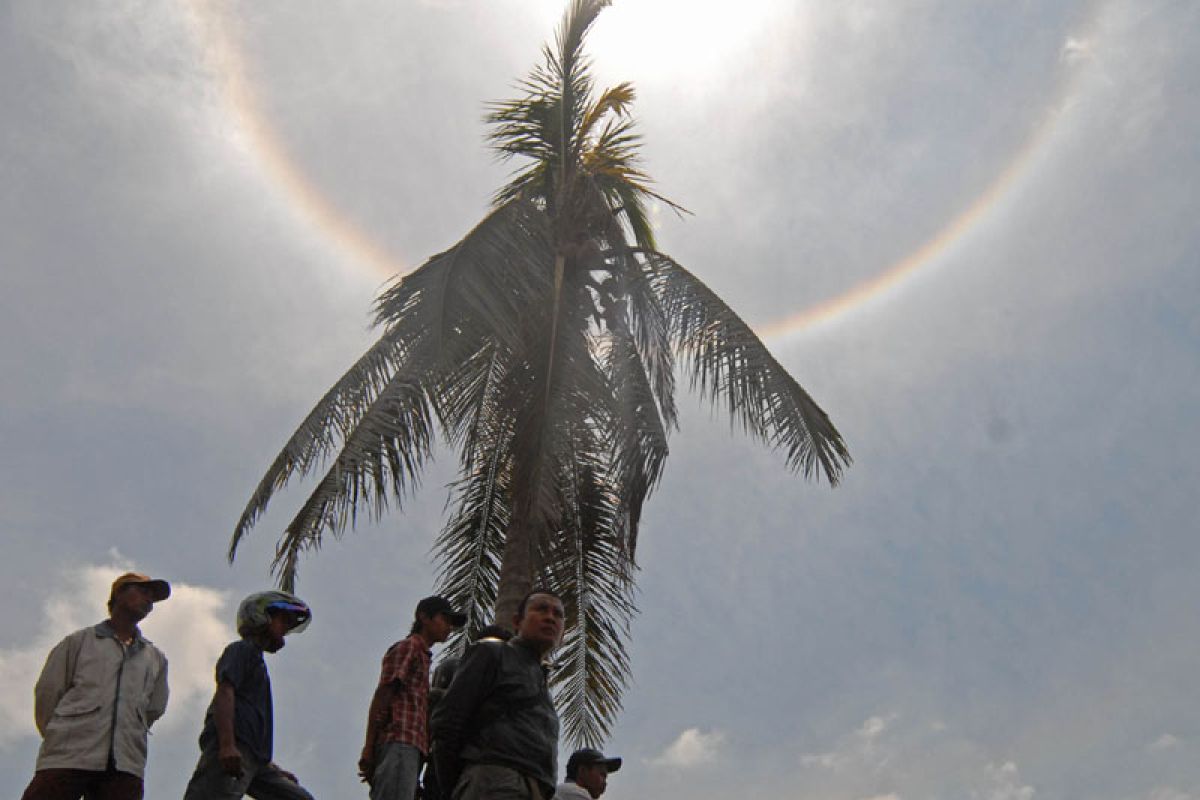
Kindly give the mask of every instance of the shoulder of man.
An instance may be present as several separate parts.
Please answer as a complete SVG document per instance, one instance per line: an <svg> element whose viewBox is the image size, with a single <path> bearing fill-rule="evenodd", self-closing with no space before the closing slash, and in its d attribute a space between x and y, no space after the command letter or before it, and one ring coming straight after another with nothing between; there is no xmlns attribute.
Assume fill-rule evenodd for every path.
<svg viewBox="0 0 1200 800"><path fill-rule="evenodd" d="M218 660L218 664L233 662L239 662L264 661L262 650L253 643L245 639L239 639L228 644L222 652Z"/></svg>
<svg viewBox="0 0 1200 800"><path fill-rule="evenodd" d="M96 629L98 625L93 625L75 631L63 637L50 651L49 659L64 655L73 662L78 655L83 644L87 640L98 636Z"/></svg>
<svg viewBox="0 0 1200 800"><path fill-rule="evenodd" d="M413 637L409 636L395 642L385 651L385 656L402 654L414 647Z"/></svg>
<svg viewBox="0 0 1200 800"><path fill-rule="evenodd" d="M104 623L100 623L79 629L68 634L59 641L59 645L66 644L75 641L81 641L89 637L98 637L102 635L99 630Z"/></svg>
<svg viewBox="0 0 1200 800"><path fill-rule="evenodd" d="M162 649L158 647L155 643L147 639L144 639L145 651L153 658L164 666L168 660L166 655Z"/></svg>
<svg viewBox="0 0 1200 800"><path fill-rule="evenodd" d="M554 798L587 798L590 800L590 796L587 791L574 782L569 781L559 784L556 788Z"/></svg>
<svg viewBox="0 0 1200 800"><path fill-rule="evenodd" d="M474 643L467 648L462 659L463 663L469 660L485 662L497 662L509 654L510 648L508 642L494 641L482 641Z"/></svg>

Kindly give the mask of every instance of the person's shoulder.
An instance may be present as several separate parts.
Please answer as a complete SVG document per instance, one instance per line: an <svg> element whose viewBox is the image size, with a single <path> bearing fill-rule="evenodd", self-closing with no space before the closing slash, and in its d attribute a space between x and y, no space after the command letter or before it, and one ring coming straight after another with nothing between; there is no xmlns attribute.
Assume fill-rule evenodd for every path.
<svg viewBox="0 0 1200 800"><path fill-rule="evenodd" d="M142 641L144 645L144 649L150 656L163 663L167 663L167 658L164 652L152 641L143 637Z"/></svg>
<svg viewBox="0 0 1200 800"><path fill-rule="evenodd" d="M472 644L469 653L478 653L485 658L502 658L510 649L507 642L492 640L484 640Z"/></svg>
<svg viewBox="0 0 1200 800"><path fill-rule="evenodd" d="M418 634L413 634L394 642L390 649L395 650L406 650L414 648L423 649L423 645Z"/></svg>
<svg viewBox="0 0 1200 800"><path fill-rule="evenodd" d="M76 651L83 641L89 637L93 637L97 636L96 630L97 626L94 625L79 629L70 633L58 640L51 650L52 653L57 652L62 652L63 650Z"/></svg>
<svg viewBox="0 0 1200 800"><path fill-rule="evenodd" d="M224 649L221 657L252 659L261 658L262 652L260 648L248 639L242 638L229 643Z"/></svg>
<svg viewBox="0 0 1200 800"><path fill-rule="evenodd" d="M570 782L563 782L556 787L554 798L586 798L590 800L590 795L576 783Z"/></svg>
<svg viewBox="0 0 1200 800"><path fill-rule="evenodd" d="M464 653L454 673L465 669L469 670L474 668L487 667L498 664L506 657L507 646L504 642L482 641L471 644Z"/></svg>

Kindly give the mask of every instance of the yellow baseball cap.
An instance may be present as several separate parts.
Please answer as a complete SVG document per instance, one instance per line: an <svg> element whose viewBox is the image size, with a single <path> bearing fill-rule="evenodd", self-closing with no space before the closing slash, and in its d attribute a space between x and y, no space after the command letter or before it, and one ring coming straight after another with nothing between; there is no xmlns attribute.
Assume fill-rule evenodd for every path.
<svg viewBox="0 0 1200 800"><path fill-rule="evenodd" d="M145 574L134 572L128 572L116 578L112 584L109 601L111 601L122 587L131 584L138 584L147 586L151 590L153 599L156 603L166 599L171 595L171 587L166 580L153 578Z"/></svg>

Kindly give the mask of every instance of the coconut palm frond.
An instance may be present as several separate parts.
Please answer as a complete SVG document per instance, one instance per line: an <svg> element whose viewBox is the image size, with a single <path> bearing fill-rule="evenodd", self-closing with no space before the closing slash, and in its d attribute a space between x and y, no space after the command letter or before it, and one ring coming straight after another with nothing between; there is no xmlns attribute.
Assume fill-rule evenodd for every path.
<svg viewBox="0 0 1200 800"><path fill-rule="evenodd" d="M492 212L461 241L385 291L376 305L377 322L387 327L381 341L331 391L297 433L321 444L327 454L340 441L340 450L331 467L284 532L277 547L274 569L283 581L293 581L300 553L318 547L325 531L340 537L346 524L353 525L360 505L378 515L386 507L389 490L398 503L418 478L431 444L430 414L435 412L445 428L450 430L454 381L448 381L488 345L503 346L504 339L520 337L520 319L530 299L540 297L546 282L528 269L528 257L547 251L542 223L528 202L515 201ZM265 476L235 535L235 545L265 507L269 492L282 486L296 469L286 470L295 447L276 458L281 466Z"/></svg>
<svg viewBox="0 0 1200 800"><path fill-rule="evenodd" d="M578 127L581 138L586 138L590 136L596 125L610 115L618 117L627 116L632 105L636 98L636 91L632 83L623 82L604 91L583 115Z"/></svg>
<svg viewBox="0 0 1200 800"><path fill-rule="evenodd" d="M610 422L612 437L610 462L613 475L613 485L619 497L619 509L625 517L626 536L625 545L631 562L635 557L637 538L643 504L660 480L669 451L666 429L636 346L627 331L618 331L614 336L608 355L608 371L614 394L615 416Z"/></svg>
<svg viewBox="0 0 1200 800"><path fill-rule="evenodd" d="M529 301L543 297L550 278L549 266L540 271L532 266L552 263L552 244L545 214L530 200L519 197L494 210L451 249L434 257L421 269L397 282L382 294L376 304L376 323L390 331L418 316L425 328L438 335L438 348L461 347L465 335L468 349L474 348L477 339L484 334L510 346L520 340L525 309Z"/></svg>
<svg viewBox="0 0 1200 800"><path fill-rule="evenodd" d="M751 328L701 281L668 256L656 252L645 261L669 319L673 321L675 340L694 388L713 403L720 401L749 434L784 452L788 467L810 479L818 471L834 486L851 460L844 441L826 414L788 372L782 368Z"/></svg>
<svg viewBox="0 0 1200 800"><path fill-rule="evenodd" d="M353 525L360 510L365 510L377 518L388 506L389 496L399 504L414 485L429 455L433 434L432 415L427 393L420 379L406 373L395 376L346 437L340 452L325 475L280 537L272 569L285 591L293 591L300 555L319 548L325 531L340 537L347 524Z"/></svg>
<svg viewBox="0 0 1200 800"><path fill-rule="evenodd" d="M611 479L602 473L603 462L580 453L569 476L570 499L563 535L556 538L549 559L549 571L556 586L566 587L563 600L568 620L563 642L556 654L556 668L552 680L564 733L576 746L599 746L606 739L621 705L621 697L631 674L626 646L630 621L635 611L630 561L623 546L618 499L611 493Z"/></svg>
<svg viewBox="0 0 1200 800"><path fill-rule="evenodd" d="M295 475L304 476L324 460L344 433L355 425L404 359L408 344L400 330L393 335L385 335L367 350L318 402L289 439L258 484L236 525L226 556L232 562L241 541L266 510L271 499Z"/></svg>
<svg viewBox="0 0 1200 800"><path fill-rule="evenodd" d="M623 266L621 273L625 297L628 303L628 328L658 407L664 426L668 429L678 427L675 399L675 356L672 338L672 325L644 268L634 255L616 256Z"/></svg>
<svg viewBox="0 0 1200 800"><path fill-rule="evenodd" d="M448 598L454 606L467 614L468 622L449 644L449 653L459 655L466 642L473 640L478 630L492 621L505 533L511 520L509 504L511 469L507 461L509 449L504 439L481 435L473 442L472 472L454 484L452 501L457 509L433 545L439 564L438 593Z"/></svg>
<svg viewBox="0 0 1200 800"><path fill-rule="evenodd" d="M511 411L499 401L508 364L502 351L494 345L487 351L485 368L468 370L482 378L469 380L455 397L451 416L459 432L460 476L453 486L450 504L456 508L434 545L439 565L438 592L448 597L469 617L465 629L450 642L455 654L483 626L489 623L494 606L505 531L511 520L511 441L513 421Z"/></svg>

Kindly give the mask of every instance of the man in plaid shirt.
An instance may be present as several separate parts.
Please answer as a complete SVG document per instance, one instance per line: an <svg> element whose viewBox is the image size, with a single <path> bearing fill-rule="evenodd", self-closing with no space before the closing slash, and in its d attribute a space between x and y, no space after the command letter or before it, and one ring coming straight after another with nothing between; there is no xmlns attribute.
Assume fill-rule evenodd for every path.
<svg viewBox="0 0 1200 800"><path fill-rule="evenodd" d="M422 758L428 753L429 745L427 726L429 679L432 645L446 640L454 628L463 626L466 615L456 611L444 597L433 596L422 599L415 609L413 626L408 637L392 645L383 658L381 676L370 705L365 744L359 762L359 774L370 786L370 800L414 800Z"/></svg>

